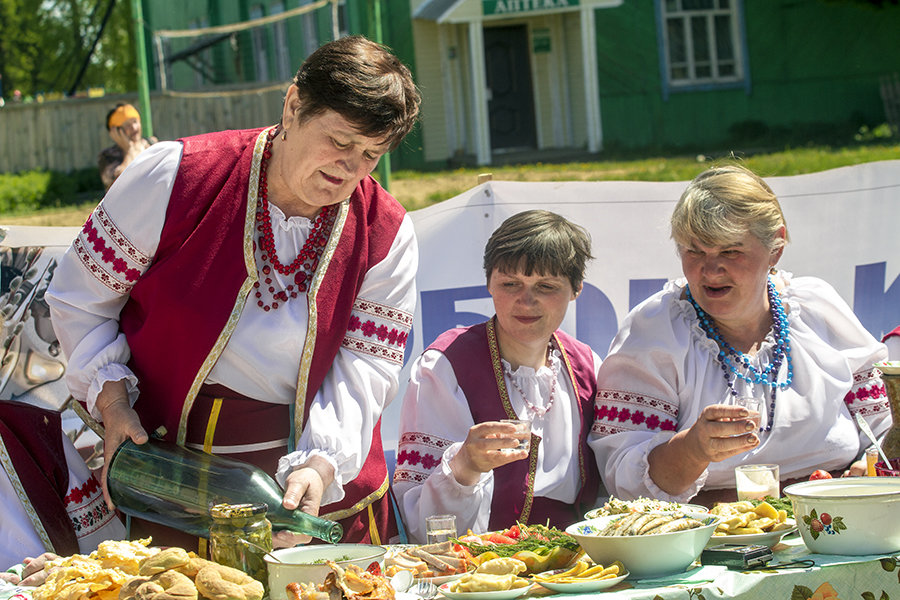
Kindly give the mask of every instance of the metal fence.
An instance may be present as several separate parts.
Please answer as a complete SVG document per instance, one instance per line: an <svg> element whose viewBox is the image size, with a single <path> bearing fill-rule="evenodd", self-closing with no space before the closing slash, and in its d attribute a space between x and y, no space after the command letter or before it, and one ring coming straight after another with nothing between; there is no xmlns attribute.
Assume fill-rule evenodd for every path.
<svg viewBox="0 0 900 600"><path fill-rule="evenodd" d="M10 173L38 169L67 172L96 165L98 152L112 144L105 127L105 119L109 110L121 101L137 104L137 96L123 95L94 98L74 98L40 103L18 104L7 103L0 111L0 173ZM235 88L206 93L181 93L171 92L150 94L154 135L161 140L173 140L181 137L218 130L250 128L271 125L280 119L284 93L288 84L258 88Z"/></svg>

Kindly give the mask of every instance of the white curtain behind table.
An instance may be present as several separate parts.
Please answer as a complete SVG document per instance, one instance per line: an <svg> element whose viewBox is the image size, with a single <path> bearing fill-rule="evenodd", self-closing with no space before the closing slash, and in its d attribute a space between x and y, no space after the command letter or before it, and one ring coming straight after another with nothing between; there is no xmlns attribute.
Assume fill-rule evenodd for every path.
<svg viewBox="0 0 900 600"><path fill-rule="evenodd" d="M593 261L589 262L584 292L569 311L561 328L592 346L602 358L623 318L632 307L661 288L665 279L681 276L680 263L669 235L668 219L687 182L568 182L546 183L490 181L444 202L412 213L421 252L418 279L419 301L401 383L404 387L410 364L437 335L451 327L484 321L494 313L486 291L482 262L484 245L492 232L511 214L532 209L550 209L587 228L592 238ZM900 323L900 159L840 168L813 174L784 177L764 177L781 201L791 239L778 266L799 276L812 275L829 281L853 308L864 325L878 338ZM382 424L385 449L396 449L402 392L386 411Z"/></svg>

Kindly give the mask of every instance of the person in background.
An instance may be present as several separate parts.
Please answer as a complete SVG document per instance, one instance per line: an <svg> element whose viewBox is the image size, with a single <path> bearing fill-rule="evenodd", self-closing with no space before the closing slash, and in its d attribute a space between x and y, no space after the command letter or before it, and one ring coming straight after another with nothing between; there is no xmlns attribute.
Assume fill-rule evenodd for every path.
<svg viewBox="0 0 900 600"><path fill-rule="evenodd" d="M142 136L142 126L139 112L130 104L120 102L107 113L106 125L109 136L115 144L102 150L98 156L98 168L104 185L107 190L124 170L139 154L157 141L156 137L146 138Z"/></svg>
<svg viewBox="0 0 900 600"><path fill-rule="evenodd" d="M395 394L416 301L415 279L418 253L412 222L400 204L369 175L383 154L398 146L416 122L420 97L409 70L387 49L358 35L323 44L305 60L287 91L279 124L261 129L217 132L153 145L133 162L97 207L58 266L47 294L53 324L68 361L66 376L70 391L106 426L105 459L127 438L140 445L164 425L165 440L257 465L285 486L284 506L341 521L347 542L385 543L396 531L379 428L382 411ZM198 540L168 529L153 535L155 544L197 548ZM286 546L309 539L279 531L275 545ZM144 534L152 525L133 521L132 536Z"/></svg>
<svg viewBox="0 0 900 600"><path fill-rule="evenodd" d="M854 475L865 474L863 454L870 442L855 424L854 414L862 414L877 435L883 434L892 423L884 385L872 364L887 357L886 347L865 330L848 305L828 283L813 277L795 277L776 268L789 237L778 198L761 178L739 165L725 165L706 170L693 180L682 195L671 217L671 234L681 260L684 277L666 284L663 290L634 308L624 321L599 372L595 422L591 442L610 494L623 499L646 497L711 506L715 500L735 500L734 467L741 464L778 463L783 484L805 478L818 469ZM760 414L753 414L739 403L745 396L761 400Z"/></svg>
<svg viewBox="0 0 900 600"><path fill-rule="evenodd" d="M126 531L123 524L104 502L101 486L63 430L59 413L16 401L0 401L0 505L2 512L0 523L0 568L21 563L24 573L20 570L0 578L14 584L38 571L31 558L22 563L23 557L38 557L49 551L58 555L89 554L103 541L125 539Z"/></svg>
<svg viewBox="0 0 900 600"><path fill-rule="evenodd" d="M426 539L425 518L434 514L455 514L458 532L505 529L517 521L564 526L578 519L597 499L600 481L586 442L591 426L599 358L589 347L559 330L568 307L582 291L586 261L591 258L588 232L551 211L531 210L507 218L489 239L484 252L484 270L496 315L483 324L446 331L414 362L404 399L399 436L398 461L393 483L403 520L413 541L422 542ZM505 419L531 420L530 450L515 449L522 438Z"/></svg>
<svg viewBox="0 0 900 600"><path fill-rule="evenodd" d="M900 326L885 335L882 340L887 347L889 360L894 361L900 361Z"/></svg>

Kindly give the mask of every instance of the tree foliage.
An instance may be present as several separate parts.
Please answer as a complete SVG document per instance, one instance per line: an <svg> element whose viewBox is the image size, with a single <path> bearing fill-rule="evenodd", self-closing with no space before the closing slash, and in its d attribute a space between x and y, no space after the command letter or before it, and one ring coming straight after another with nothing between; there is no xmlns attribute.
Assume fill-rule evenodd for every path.
<svg viewBox="0 0 900 600"><path fill-rule="evenodd" d="M69 94L73 89L76 94L84 93L88 88L102 87L109 93L120 93L137 89L133 24L128 0L0 0L0 74L4 98L10 99L17 88L26 97L38 94ZM108 8L110 17L103 23Z"/></svg>

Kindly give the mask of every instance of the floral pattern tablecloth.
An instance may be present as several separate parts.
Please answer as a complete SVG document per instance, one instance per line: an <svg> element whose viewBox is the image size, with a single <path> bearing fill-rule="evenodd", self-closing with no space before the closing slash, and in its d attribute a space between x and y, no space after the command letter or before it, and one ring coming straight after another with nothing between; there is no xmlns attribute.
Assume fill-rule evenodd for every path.
<svg viewBox="0 0 900 600"><path fill-rule="evenodd" d="M811 554L797 535L787 538L774 549L774 559L769 566L804 560L813 560L814 566L779 569L764 569L749 571L730 570L721 566L699 566L677 576L648 580L626 580L616 587L602 593L564 596L565 600L708 600L716 599L797 600L900 600L900 556L843 556Z"/></svg>

